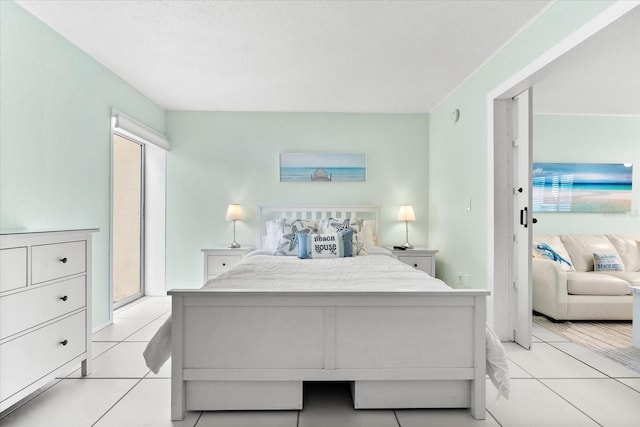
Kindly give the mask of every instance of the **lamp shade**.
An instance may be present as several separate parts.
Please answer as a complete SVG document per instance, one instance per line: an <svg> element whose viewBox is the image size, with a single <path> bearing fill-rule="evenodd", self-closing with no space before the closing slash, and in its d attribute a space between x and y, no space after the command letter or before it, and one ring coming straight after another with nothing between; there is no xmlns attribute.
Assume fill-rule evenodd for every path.
<svg viewBox="0 0 640 427"><path fill-rule="evenodd" d="M243 214L240 205L236 204L230 204L227 211L226 216L226 220L229 221L243 220Z"/></svg>
<svg viewBox="0 0 640 427"><path fill-rule="evenodd" d="M399 221L415 221L416 219L413 209L414 208L410 205L405 205L401 206L399 211L398 218Z"/></svg>

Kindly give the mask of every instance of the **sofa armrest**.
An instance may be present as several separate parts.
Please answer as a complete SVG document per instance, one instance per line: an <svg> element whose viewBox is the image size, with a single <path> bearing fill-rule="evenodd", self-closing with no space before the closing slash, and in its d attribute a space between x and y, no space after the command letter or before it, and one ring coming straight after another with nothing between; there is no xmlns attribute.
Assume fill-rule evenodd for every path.
<svg viewBox="0 0 640 427"><path fill-rule="evenodd" d="M532 258L532 287L533 309L534 310L557 320L563 320L567 319L568 315L567 303L568 299L567 280L567 274L558 263L547 259Z"/></svg>

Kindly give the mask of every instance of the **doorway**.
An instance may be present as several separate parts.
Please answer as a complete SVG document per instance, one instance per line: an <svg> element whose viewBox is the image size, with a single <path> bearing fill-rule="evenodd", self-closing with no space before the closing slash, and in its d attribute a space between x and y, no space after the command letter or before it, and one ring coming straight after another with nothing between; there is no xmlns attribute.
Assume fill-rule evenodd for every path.
<svg viewBox="0 0 640 427"><path fill-rule="evenodd" d="M144 293L144 156L145 152L144 145L123 137L114 132L113 136L112 221L112 273L113 291L112 295L113 307L116 308L140 298Z"/></svg>
<svg viewBox="0 0 640 427"><path fill-rule="evenodd" d="M492 258L487 279L493 286L490 321L501 340L508 341L517 340L518 334L513 325L517 325L518 310L512 277L518 268L506 263L514 255L510 253L511 241L515 238L506 225L512 223L515 208L511 202L514 189L508 184L513 169L508 160L511 145L509 115L509 101L528 87L533 87L548 76L553 70L547 66L636 7L634 3L616 2L591 21L571 34L565 39L523 68L489 92L487 97L488 127L488 152L494 154L488 157L488 167L493 173L489 175L490 184L489 218L494 219L490 223L490 233L489 252ZM531 326L528 320L525 329Z"/></svg>

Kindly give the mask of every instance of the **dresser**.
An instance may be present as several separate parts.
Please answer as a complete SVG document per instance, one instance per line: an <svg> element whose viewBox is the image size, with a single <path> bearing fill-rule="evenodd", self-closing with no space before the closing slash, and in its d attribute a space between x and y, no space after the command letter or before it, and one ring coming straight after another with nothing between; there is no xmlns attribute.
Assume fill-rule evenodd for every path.
<svg viewBox="0 0 640 427"><path fill-rule="evenodd" d="M69 372L80 364L83 376L91 372L91 263L92 233L98 229L82 229L78 230L14 231L0 231L0 413L58 376Z"/></svg>
<svg viewBox="0 0 640 427"><path fill-rule="evenodd" d="M251 248L240 248L236 249L220 248L215 249L202 249L204 270L204 283L211 279L226 271L240 262L245 255L253 249Z"/></svg>
<svg viewBox="0 0 640 427"><path fill-rule="evenodd" d="M417 269L425 272L434 277L436 273L435 267L436 255L438 251L434 249L420 248L402 250L398 249L389 248L398 259L399 261L412 266Z"/></svg>

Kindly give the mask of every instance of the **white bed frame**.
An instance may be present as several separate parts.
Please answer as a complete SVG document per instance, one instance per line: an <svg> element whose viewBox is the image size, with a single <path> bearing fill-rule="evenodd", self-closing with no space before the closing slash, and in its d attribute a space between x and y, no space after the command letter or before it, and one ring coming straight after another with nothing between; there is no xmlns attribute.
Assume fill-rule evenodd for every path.
<svg viewBox="0 0 640 427"><path fill-rule="evenodd" d="M173 420L183 420L185 410L282 410L303 409L303 381L345 381L350 383L355 408L468 408L475 419L485 419L486 301L488 291L463 289L415 292L233 292L210 289L182 289L168 291L172 298L172 372L171 411ZM279 216L310 218L356 215L378 221L378 210L374 208L351 207L329 208L266 208L258 207L258 230L262 230L265 219L277 212ZM263 238L258 235L258 246Z"/></svg>

